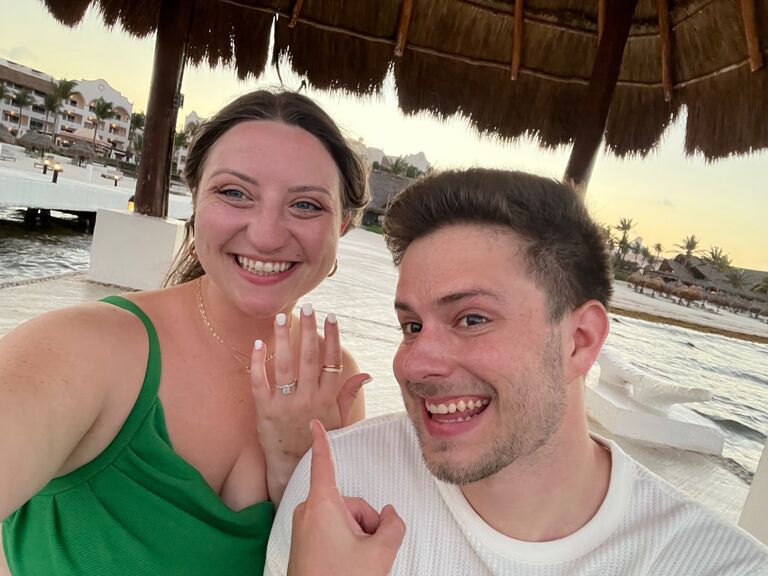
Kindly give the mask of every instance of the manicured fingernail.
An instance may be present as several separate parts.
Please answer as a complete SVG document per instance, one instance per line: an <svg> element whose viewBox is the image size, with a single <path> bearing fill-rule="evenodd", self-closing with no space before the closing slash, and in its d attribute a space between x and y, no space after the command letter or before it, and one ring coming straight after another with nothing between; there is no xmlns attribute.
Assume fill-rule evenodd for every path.
<svg viewBox="0 0 768 576"><path fill-rule="evenodd" d="M367 385L368 384L373 381L373 377L369 377L362 382L361 386Z"/></svg>
<svg viewBox="0 0 768 576"><path fill-rule="evenodd" d="M285 326L286 324L287 319L285 314L283 313L278 313L275 318L275 321L278 326Z"/></svg>
<svg viewBox="0 0 768 576"><path fill-rule="evenodd" d="M257 350L261 350L263 346L263 342L261 339L257 339L254 343L254 348Z"/></svg>
<svg viewBox="0 0 768 576"><path fill-rule="evenodd" d="M337 319L334 313L328 313L326 317L326 319L329 323L334 324L338 323L337 322Z"/></svg>
<svg viewBox="0 0 768 576"><path fill-rule="evenodd" d="M312 315L313 311L313 307L311 303L304 303L301 308L302 314L306 317L308 317Z"/></svg>

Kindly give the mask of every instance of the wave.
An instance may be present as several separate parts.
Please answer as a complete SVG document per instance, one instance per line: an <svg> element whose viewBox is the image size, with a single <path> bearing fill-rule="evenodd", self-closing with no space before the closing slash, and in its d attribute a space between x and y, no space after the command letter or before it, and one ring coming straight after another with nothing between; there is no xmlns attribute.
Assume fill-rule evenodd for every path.
<svg viewBox="0 0 768 576"><path fill-rule="evenodd" d="M759 443L764 443L768 437L764 433L738 421L726 418L717 417L694 409L694 411L714 422L724 429L731 432Z"/></svg>

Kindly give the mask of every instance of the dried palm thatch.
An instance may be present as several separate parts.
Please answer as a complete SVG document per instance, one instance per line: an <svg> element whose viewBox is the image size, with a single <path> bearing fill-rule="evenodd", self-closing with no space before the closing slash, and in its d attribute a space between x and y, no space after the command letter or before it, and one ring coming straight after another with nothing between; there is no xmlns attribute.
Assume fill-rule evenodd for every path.
<svg viewBox="0 0 768 576"><path fill-rule="evenodd" d="M15 136L7 129L4 125L0 124L0 143L15 144L16 140Z"/></svg>
<svg viewBox="0 0 768 576"><path fill-rule="evenodd" d="M19 145L23 146L26 148L44 150L52 149L54 145L52 138L35 130L31 130L24 133L18 140Z"/></svg>
<svg viewBox="0 0 768 576"><path fill-rule="evenodd" d="M268 39L275 15L273 63L284 57L315 87L367 94L378 92L390 68L394 72L400 106L407 114L428 110L443 118L461 111L479 130L510 138L529 133L547 147L573 142L596 57L601 26L599 5L615 0L525 0L521 18L516 19L514 0L196 0L189 36L188 57L194 63L234 65L240 78L261 73L268 59ZM648 153L684 107L687 111L685 150L712 159L768 147L768 123L757 120L768 116L768 70L758 67L768 54L768 3L762 0L638 0L605 130L605 147L619 156ZM156 31L160 3L134 0L44 0L54 17L71 27L81 20L88 5L95 4L108 25L119 24L132 34L143 37ZM751 6L753 20L741 12Z"/></svg>

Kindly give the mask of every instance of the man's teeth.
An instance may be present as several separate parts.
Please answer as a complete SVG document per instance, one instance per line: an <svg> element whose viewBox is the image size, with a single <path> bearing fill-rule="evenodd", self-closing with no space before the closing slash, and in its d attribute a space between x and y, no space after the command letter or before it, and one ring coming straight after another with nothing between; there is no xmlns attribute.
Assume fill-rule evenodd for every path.
<svg viewBox="0 0 768 576"><path fill-rule="evenodd" d="M261 275L278 273L283 272L293 266L293 262L267 262L256 260L241 256L237 256L237 260L241 267L253 273Z"/></svg>
<svg viewBox="0 0 768 576"><path fill-rule="evenodd" d="M432 414L445 414L458 412L463 413L467 410L471 410L478 409L489 404L489 399L479 399L477 400L470 400L467 402L461 399L458 403L440 404L426 404L427 410Z"/></svg>

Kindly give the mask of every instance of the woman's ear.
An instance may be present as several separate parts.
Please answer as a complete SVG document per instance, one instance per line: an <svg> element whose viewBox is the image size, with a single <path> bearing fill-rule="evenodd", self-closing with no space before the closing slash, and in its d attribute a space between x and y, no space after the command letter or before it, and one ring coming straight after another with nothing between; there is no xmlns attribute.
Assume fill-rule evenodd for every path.
<svg viewBox="0 0 768 576"><path fill-rule="evenodd" d="M351 215L350 214L346 214L342 216L341 226L340 224L340 226L339 235L342 236L348 231L348 227L350 223L351 219Z"/></svg>
<svg viewBox="0 0 768 576"><path fill-rule="evenodd" d="M607 312L602 304L595 300L590 300L575 310L565 319L568 332L566 341L569 347L567 356L564 358L567 382L585 376L596 360L609 332L609 318Z"/></svg>

